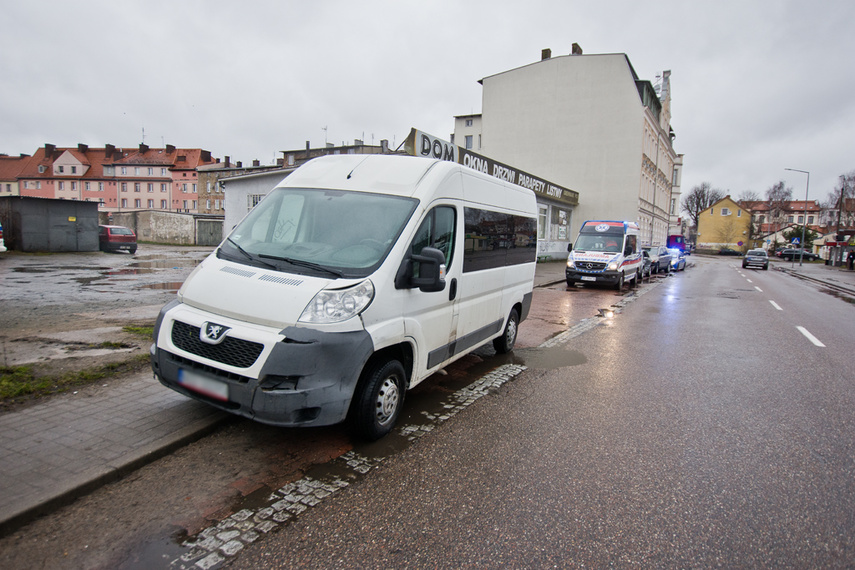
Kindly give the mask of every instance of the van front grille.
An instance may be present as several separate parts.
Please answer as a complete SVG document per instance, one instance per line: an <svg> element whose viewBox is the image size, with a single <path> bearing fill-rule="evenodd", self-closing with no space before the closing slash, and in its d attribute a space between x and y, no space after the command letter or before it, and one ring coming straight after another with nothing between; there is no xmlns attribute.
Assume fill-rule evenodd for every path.
<svg viewBox="0 0 855 570"><path fill-rule="evenodd" d="M173 321L171 337L173 344L183 350L198 356L235 367L246 368L252 366L259 356L264 348L263 344L227 336L220 344L210 344L203 342L200 338L200 328L178 321Z"/></svg>
<svg viewBox="0 0 855 570"><path fill-rule="evenodd" d="M587 261L583 262L576 262L575 265L577 270L584 271L603 271L606 267L606 263L598 262L590 262Z"/></svg>

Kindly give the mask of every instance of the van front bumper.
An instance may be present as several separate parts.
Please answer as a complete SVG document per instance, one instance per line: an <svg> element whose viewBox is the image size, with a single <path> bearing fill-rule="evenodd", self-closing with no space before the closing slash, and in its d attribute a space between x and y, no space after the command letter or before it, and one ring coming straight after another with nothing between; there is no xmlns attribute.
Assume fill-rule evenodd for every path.
<svg viewBox="0 0 855 570"><path fill-rule="evenodd" d="M567 281L571 281L596 283L615 284L619 281L621 274L619 271L609 271L587 272L576 269L566 268L565 275Z"/></svg>
<svg viewBox="0 0 855 570"><path fill-rule="evenodd" d="M264 423L279 426L316 426L337 424L345 419L362 370L373 350L373 343L367 331L326 333L311 329L289 327L280 332L286 338L272 347L257 377L244 376L217 366L215 362L181 351L152 345L150 357L153 373L162 384L189 397L200 400L220 409Z"/></svg>

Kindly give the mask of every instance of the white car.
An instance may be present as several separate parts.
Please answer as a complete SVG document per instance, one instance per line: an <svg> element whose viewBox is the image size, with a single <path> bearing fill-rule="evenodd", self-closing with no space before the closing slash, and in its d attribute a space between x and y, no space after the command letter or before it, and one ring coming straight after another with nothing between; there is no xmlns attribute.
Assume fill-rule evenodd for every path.
<svg viewBox="0 0 855 570"><path fill-rule="evenodd" d="M6 252L8 250L5 246L3 232L2 223L0 223L0 253Z"/></svg>

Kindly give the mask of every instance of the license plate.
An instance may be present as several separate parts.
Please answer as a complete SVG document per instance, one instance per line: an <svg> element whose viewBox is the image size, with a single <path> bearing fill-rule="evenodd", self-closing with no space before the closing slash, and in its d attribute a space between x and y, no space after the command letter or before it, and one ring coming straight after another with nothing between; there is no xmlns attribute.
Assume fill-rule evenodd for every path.
<svg viewBox="0 0 855 570"><path fill-rule="evenodd" d="M582 276L580 279L583 281L596 281L596 277L590 276Z"/></svg>
<svg viewBox="0 0 855 570"><path fill-rule="evenodd" d="M217 400L222 401L228 401L228 384L208 378L188 370L179 369L178 378L178 383L187 388Z"/></svg>

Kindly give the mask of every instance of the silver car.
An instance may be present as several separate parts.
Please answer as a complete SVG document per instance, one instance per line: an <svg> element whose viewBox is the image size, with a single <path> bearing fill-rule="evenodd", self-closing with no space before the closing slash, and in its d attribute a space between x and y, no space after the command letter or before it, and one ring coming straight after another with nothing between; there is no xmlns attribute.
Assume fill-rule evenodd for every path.
<svg viewBox="0 0 855 570"><path fill-rule="evenodd" d="M759 267L764 270L768 270L769 259L767 253L764 249L753 249L748 251L743 259L742 264L742 268L755 267Z"/></svg>

